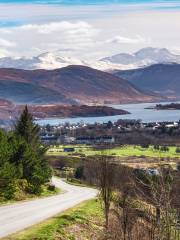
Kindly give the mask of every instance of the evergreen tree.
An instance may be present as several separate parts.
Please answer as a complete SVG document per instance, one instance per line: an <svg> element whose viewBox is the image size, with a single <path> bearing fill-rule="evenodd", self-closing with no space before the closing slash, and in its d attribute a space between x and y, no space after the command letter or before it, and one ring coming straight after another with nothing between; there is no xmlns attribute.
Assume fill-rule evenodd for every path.
<svg viewBox="0 0 180 240"><path fill-rule="evenodd" d="M19 168L15 166L15 164L11 162L10 161L11 156L12 154L12 150L13 146L9 144L8 139L8 135L4 132L1 129L0 132L0 198L10 199L13 198L16 190L15 181L18 177L20 175L19 172Z"/></svg>
<svg viewBox="0 0 180 240"><path fill-rule="evenodd" d="M40 131L39 127L36 123L35 125L32 114L28 111L28 107L26 105L25 108L22 113L15 127L15 132L17 136L17 137L21 138L24 142L23 144L17 153L15 161L17 162L17 156L21 156L23 168L23 178L27 180L30 184L32 192L37 193L41 190L41 185L48 181L51 177L51 170L45 158L44 157L46 150L46 148L42 146L39 135Z"/></svg>
<svg viewBox="0 0 180 240"><path fill-rule="evenodd" d="M40 130L38 125L34 123L32 114L29 111L27 105L26 105L15 127L15 132L20 136L29 144L34 147L38 147L37 146L39 143L39 132Z"/></svg>
<svg viewBox="0 0 180 240"><path fill-rule="evenodd" d="M39 129L38 125L34 123L32 115L29 112L27 106L26 106L21 115L15 127L15 131L7 133L0 129L0 199L11 199L15 197L18 189L19 183L24 183L24 187L26 184L26 190L28 190L32 193L38 194L41 190L41 186L45 183L50 179L52 175L51 170L47 162L44 157L47 149L42 146L39 135Z"/></svg>

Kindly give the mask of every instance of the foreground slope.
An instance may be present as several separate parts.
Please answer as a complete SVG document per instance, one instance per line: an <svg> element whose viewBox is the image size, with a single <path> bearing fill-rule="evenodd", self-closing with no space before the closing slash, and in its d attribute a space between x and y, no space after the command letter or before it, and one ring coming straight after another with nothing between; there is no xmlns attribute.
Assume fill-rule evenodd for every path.
<svg viewBox="0 0 180 240"><path fill-rule="evenodd" d="M16 89L15 85L22 84L30 84L39 88L47 89L54 92L47 94L47 103L50 102L48 98L57 96L61 94L61 102L64 95L64 102L74 101L77 103L102 103L100 104L109 103L118 103L141 102L146 102L150 101L157 100L157 96L148 94L140 90L127 81L117 76L87 67L83 66L69 66L64 68L53 70L33 70L7 69L0 69L0 82L5 82L9 84L9 88L13 87L15 95ZM27 88L24 92L24 96L31 95ZM43 94L43 101L46 101L46 94ZM0 92L0 98L4 98L4 96ZM41 101L41 97L39 97L39 102Z"/></svg>
<svg viewBox="0 0 180 240"><path fill-rule="evenodd" d="M38 223L63 211L68 209L86 200L94 198L98 194L97 190L84 187L79 187L70 185L57 178L54 178L53 181L56 186L66 191L64 194L60 194L52 197L36 200L20 203L4 206L0 207L0 238L16 232L33 225Z"/></svg>

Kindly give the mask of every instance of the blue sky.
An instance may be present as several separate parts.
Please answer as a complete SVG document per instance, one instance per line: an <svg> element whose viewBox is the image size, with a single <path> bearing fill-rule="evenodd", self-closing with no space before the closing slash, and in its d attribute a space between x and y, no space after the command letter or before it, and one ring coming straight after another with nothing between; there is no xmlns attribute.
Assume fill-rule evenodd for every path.
<svg viewBox="0 0 180 240"><path fill-rule="evenodd" d="M0 0L0 3L19 3L23 4L28 3L45 4L56 4L75 5L79 4L83 5L90 4L112 4L114 3L119 4L119 3L123 4L136 3L134 4L143 3L154 3L161 2L167 3L167 2L171 3L174 2L178 3L180 1L178 0L164 0L160 1L156 0Z"/></svg>
<svg viewBox="0 0 180 240"><path fill-rule="evenodd" d="M180 52L180 0L173 1L167 0L162 1L154 0L137 0L139 1L130 0L57 0L0 0L0 57L7 56L15 57L24 56L34 56L47 51L52 52L58 52L63 55L72 56L84 59L95 59L123 52L133 52L138 50L143 47L165 47L175 52Z"/></svg>

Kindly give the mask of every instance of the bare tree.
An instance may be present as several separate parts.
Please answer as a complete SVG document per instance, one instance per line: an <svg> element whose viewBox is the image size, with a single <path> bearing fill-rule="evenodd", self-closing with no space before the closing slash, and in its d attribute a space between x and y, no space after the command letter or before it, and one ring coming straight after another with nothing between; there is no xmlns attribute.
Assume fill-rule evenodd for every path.
<svg viewBox="0 0 180 240"><path fill-rule="evenodd" d="M172 232L174 223L176 220L176 211L172 204L173 196L173 185L174 181L173 174L173 170L169 168L160 168L158 174L153 175L151 174L144 174L137 178L136 186L137 192L138 197L143 201L144 201L151 206L151 210L149 212L149 220L153 230L153 234L152 235L156 236L156 239L161 240L161 239L166 240L172 240L173 238ZM156 210L154 214L153 208Z"/></svg>
<svg viewBox="0 0 180 240"><path fill-rule="evenodd" d="M100 191L100 197L103 203L105 216L106 224L106 229L108 229L109 219L109 214L111 202L113 197L114 181L115 165L111 162L110 161L108 157L103 155L98 159L97 166L97 172L98 184Z"/></svg>
<svg viewBox="0 0 180 240"><path fill-rule="evenodd" d="M114 185L115 175L116 165L114 161L114 160L103 153L100 155L92 157L94 158L89 158L84 165L84 174L85 178L88 183L96 186L99 190L99 197L102 203L104 211L105 217L105 226L107 230L108 228L108 223L110 206L112 201L114 189Z"/></svg>

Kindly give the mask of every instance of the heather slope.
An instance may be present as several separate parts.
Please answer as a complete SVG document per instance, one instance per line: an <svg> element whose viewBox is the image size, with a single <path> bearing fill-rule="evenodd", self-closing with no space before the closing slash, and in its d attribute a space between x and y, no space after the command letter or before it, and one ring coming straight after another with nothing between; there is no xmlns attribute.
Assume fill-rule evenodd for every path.
<svg viewBox="0 0 180 240"><path fill-rule="evenodd" d="M54 100L55 96L60 97L61 102L68 103L74 101L74 102L83 104L94 103L98 103L102 104L107 103L117 103L144 102L153 101L159 99L156 95L148 94L140 90L127 81L117 76L87 67L83 66L72 66L74 65L63 68L54 70L33 70L7 69L0 69L0 82L3 81L9 84L9 88L13 88L20 83L27 84L33 84L33 86L40 87L49 91L54 91L43 94L43 102L45 101L48 103L53 101L48 100L51 96ZM28 91L24 91L25 95L29 94L32 95ZM41 97L39 97L39 102L41 101ZM4 97L0 95L1 98L5 98Z"/></svg>

